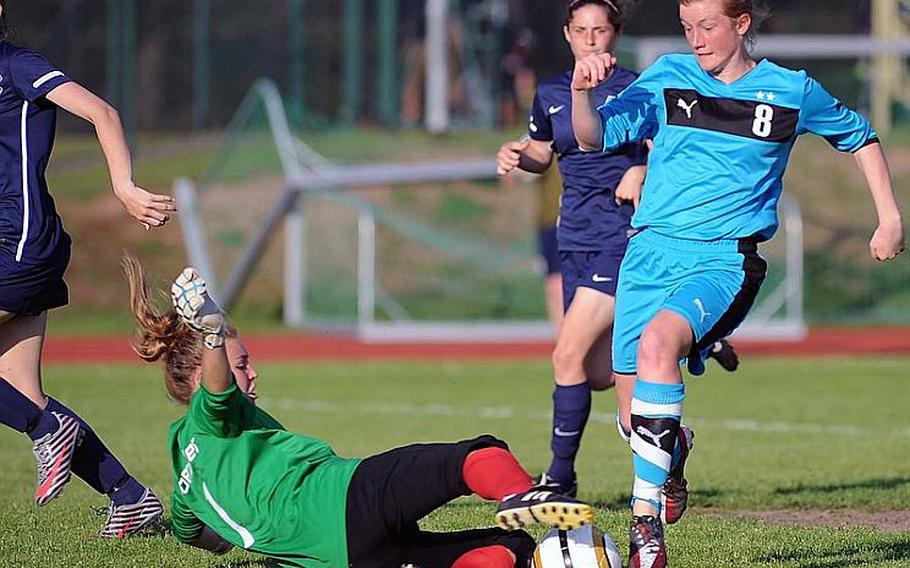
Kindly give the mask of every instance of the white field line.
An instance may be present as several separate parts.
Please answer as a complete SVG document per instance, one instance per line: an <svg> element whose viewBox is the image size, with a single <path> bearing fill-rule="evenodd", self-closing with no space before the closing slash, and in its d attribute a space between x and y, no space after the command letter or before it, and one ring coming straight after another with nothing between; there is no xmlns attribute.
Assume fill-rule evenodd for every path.
<svg viewBox="0 0 910 568"><path fill-rule="evenodd" d="M291 399L263 397L260 401L263 408L268 409L329 414L408 416L473 418L499 420L523 420L551 422L551 411L517 409L509 406L458 406L446 404L418 404L383 402L350 403L314 400L299 401ZM814 434L862 437L868 436L885 437L910 437L910 427L886 429L849 425L808 423L779 421L731 420L721 420L684 415L684 422L695 427L742 432ZM590 421L612 425L615 419L613 413L591 412Z"/></svg>

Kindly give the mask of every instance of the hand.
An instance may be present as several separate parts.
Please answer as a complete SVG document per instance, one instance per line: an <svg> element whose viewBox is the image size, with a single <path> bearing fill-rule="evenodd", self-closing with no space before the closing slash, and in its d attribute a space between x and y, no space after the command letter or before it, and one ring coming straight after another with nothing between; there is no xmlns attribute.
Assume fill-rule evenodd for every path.
<svg viewBox="0 0 910 568"><path fill-rule="evenodd" d="M894 259L905 249L905 240L902 222L898 219L896 222L880 223L873 235L870 242L870 252L872 257L879 261L885 261Z"/></svg>
<svg viewBox="0 0 910 568"><path fill-rule="evenodd" d="M504 143L500 148L497 154L497 175L504 176L519 166L522 152L527 149L530 143L530 138L525 137L521 140Z"/></svg>
<svg viewBox="0 0 910 568"><path fill-rule="evenodd" d="M131 183L125 187L116 187L114 192L131 216L138 220L148 231L152 227L162 227L170 220L170 213L177 210L174 199L170 196L151 193L140 187Z"/></svg>
<svg viewBox="0 0 910 568"><path fill-rule="evenodd" d="M589 91L607 79L610 75L616 64L617 59L609 53L587 56L577 61L573 73L571 87L573 91Z"/></svg>
<svg viewBox="0 0 910 568"><path fill-rule="evenodd" d="M205 279L194 269L189 267L184 269L171 286L171 293L173 304L178 315L189 327L203 334L205 346L211 350L224 345L224 318L222 310L207 293Z"/></svg>
<svg viewBox="0 0 910 568"><path fill-rule="evenodd" d="M641 183L628 182L623 178L617 186L614 193L615 195L615 201L617 205L620 205L631 202L635 210L637 211L641 197L642 187Z"/></svg>

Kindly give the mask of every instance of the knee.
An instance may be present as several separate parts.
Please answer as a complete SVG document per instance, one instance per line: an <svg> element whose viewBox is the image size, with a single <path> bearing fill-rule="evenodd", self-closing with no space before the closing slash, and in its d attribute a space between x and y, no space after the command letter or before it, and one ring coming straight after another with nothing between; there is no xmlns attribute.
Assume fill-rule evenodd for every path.
<svg viewBox="0 0 910 568"><path fill-rule="evenodd" d="M661 367L668 365L675 365L679 357L678 352L680 347L673 337L659 326L649 326L644 332L639 341L637 357L639 369Z"/></svg>
<svg viewBox="0 0 910 568"><path fill-rule="evenodd" d="M584 371L583 366L585 353L573 345L566 342L558 342L552 354L552 361L557 382L564 379L573 379L575 375L583 375Z"/></svg>

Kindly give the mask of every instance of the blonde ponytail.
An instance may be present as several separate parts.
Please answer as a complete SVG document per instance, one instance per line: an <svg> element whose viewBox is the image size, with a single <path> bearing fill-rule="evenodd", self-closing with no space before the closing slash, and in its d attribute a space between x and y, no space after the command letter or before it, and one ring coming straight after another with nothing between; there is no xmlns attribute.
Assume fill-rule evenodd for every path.
<svg viewBox="0 0 910 568"><path fill-rule="evenodd" d="M172 308L162 314L155 308L150 300L144 273L140 264L133 256L125 255L122 260L122 266L130 287L130 300L131 312L137 325L130 342L132 348L140 358L150 363L164 358L165 364L165 383L169 396L177 402L187 404L196 387L196 374L201 364L201 336L183 322Z"/></svg>

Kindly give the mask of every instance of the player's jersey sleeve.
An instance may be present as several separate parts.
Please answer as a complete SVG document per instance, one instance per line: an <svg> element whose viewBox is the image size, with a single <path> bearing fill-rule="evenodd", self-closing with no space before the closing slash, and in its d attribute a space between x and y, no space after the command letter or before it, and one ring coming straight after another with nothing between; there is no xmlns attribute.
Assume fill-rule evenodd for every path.
<svg viewBox="0 0 910 568"><path fill-rule="evenodd" d="M646 165L648 160L648 149L647 144L642 140L631 145L629 152L632 161L631 165L634 166Z"/></svg>
<svg viewBox="0 0 910 568"><path fill-rule="evenodd" d="M803 102L799 119L799 133L810 132L825 138L837 151L854 152L869 144L878 141L877 136L868 120L828 93L820 83L810 77L806 76Z"/></svg>
<svg viewBox="0 0 910 568"><path fill-rule="evenodd" d="M542 101L539 89L535 94L529 118L529 136L534 140L547 142L554 140L554 136L552 126L549 115L547 114Z"/></svg>
<svg viewBox="0 0 910 568"><path fill-rule="evenodd" d="M189 507L183 500L178 491L175 490L172 494L171 503L171 519L173 531L179 541L188 544L196 540L200 535L204 528L204 524L192 512Z"/></svg>
<svg viewBox="0 0 910 568"><path fill-rule="evenodd" d="M235 383L223 392L217 393L210 392L203 384L192 397L188 414L192 419L195 428L204 433L223 438L239 436L248 426L264 427L283 430L283 427L266 413L258 410L255 406L240 390Z"/></svg>
<svg viewBox="0 0 910 568"><path fill-rule="evenodd" d="M625 144L641 141L655 136L659 125L657 116L658 92L657 79L660 73L660 64L656 62L616 97L599 106L597 110L602 122L603 130L603 148L604 152L614 150Z"/></svg>
<svg viewBox="0 0 910 568"><path fill-rule="evenodd" d="M72 80L40 54L25 49L21 49L13 53L10 59L10 67L11 81L14 88L25 100L32 102L46 95L59 86Z"/></svg>

